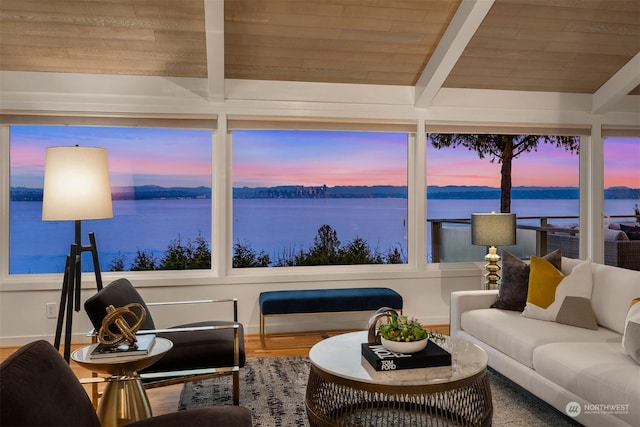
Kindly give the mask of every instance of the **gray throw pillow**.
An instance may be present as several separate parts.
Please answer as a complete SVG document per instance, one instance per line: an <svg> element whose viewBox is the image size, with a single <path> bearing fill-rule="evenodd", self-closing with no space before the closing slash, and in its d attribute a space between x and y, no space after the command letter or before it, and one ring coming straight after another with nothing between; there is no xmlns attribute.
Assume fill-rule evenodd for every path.
<svg viewBox="0 0 640 427"><path fill-rule="evenodd" d="M526 305L528 291L530 267L529 264L505 250L502 251L502 280L496 300L490 307L494 308L523 312ZM542 257L547 260L557 269L561 271L561 266L562 254L560 248Z"/></svg>

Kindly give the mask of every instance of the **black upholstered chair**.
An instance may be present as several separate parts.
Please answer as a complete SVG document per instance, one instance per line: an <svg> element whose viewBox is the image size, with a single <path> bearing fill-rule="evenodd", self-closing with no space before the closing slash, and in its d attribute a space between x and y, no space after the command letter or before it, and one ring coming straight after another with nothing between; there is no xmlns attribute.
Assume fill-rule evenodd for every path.
<svg viewBox="0 0 640 427"><path fill-rule="evenodd" d="M64 359L49 342L39 340L26 345L20 348L0 365L0 425L4 427L72 427L76 426L89 427L100 427L100 422L86 392ZM132 427L173 426L214 426L218 427L245 426L250 427L252 423L249 409L239 406L226 405L182 411L154 417L128 424Z"/></svg>
<svg viewBox="0 0 640 427"><path fill-rule="evenodd" d="M167 338L173 342L173 348L155 364L139 372L146 387L156 387L221 375L232 375L234 405L239 405L239 369L245 365L245 353L243 327L237 320L237 300L206 300L165 303L146 303L128 279L122 278L109 284L85 302L84 307L96 331L100 328L108 306L121 307L131 303L140 303L148 312L141 330L154 330L157 336ZM148 308L160 305L187 304L193 303L206 304L218 304L222 303L233 304L233 320L212 320L175 326L167 329L157 329ZM184 305L186 311L191 305Z"/></svg>

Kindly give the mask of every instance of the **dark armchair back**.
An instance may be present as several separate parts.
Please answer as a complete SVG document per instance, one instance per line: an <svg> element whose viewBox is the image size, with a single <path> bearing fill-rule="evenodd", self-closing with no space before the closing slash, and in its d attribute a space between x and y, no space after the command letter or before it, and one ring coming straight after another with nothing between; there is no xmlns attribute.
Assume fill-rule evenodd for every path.
<svg viewBox="0 0 640 427"><path fill-rule="evenodd" d="M100 423L88 395L70 368L50 343L41 340L23 346L3 362L0 366L0 425L8 427L12 426L45 427L69 427L74 426L99 427Z"/></svg>
<svg viewBox="0 0 640 427"><path fill-rule="evenodd" d="M96 331L100 329L103 319L107 313L105 308L111 305L117 308L132 303L139 303L144 307L147 313L146 318L141 329L156 329L150 313L142 297L129 281L125 278L120 278L110 283L105 287L87 300L84 305L85 310L92 324Z"/></svg>
<svg viewBox="0 0 640 427"><path fill-rule="evenodd" d="M74 373L64 359L49 342L42 340L26 344L0 364L0 427L100 427L100 421L86 392ZM206 407L170 413L138 421L129 425L140 427L194 426L207 427L249 427L253 424L249 408L238 406L222 405L213 407Z"/></svg>

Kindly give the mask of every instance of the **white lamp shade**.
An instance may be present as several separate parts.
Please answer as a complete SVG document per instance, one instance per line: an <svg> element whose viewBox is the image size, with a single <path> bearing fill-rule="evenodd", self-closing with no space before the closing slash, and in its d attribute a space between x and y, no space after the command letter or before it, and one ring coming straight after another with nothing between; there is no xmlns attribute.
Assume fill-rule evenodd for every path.
<svg viewBox="0 0 640 427"><path fill-rule="evenodd" d="M42 219L51 221L60 220L82 220L112 218L113 214L110 181L107 156L106 150L102 148L71 146L67 147L51 147L46 149L45 165Z"/></svg>
<svg viewBox="0 0 640 427"><path fill-rule="evenodd" d="M516 244L516 215L509 213L476 213L471 215L472 240L472 244L476 245L493 246L510 246Z"/></svg>

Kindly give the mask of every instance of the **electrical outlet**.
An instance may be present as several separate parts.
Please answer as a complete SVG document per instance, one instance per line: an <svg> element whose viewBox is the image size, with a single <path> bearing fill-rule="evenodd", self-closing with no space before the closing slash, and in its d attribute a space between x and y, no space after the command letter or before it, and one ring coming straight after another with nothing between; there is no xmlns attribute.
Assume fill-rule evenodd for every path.
<svg viewBox="0 0 640 427"><path fill-rule="evenodd" d="M47 318L56 318L57 316L57 304L54 302L49 302L51 303L46 303L46 310Z"/></svg>

